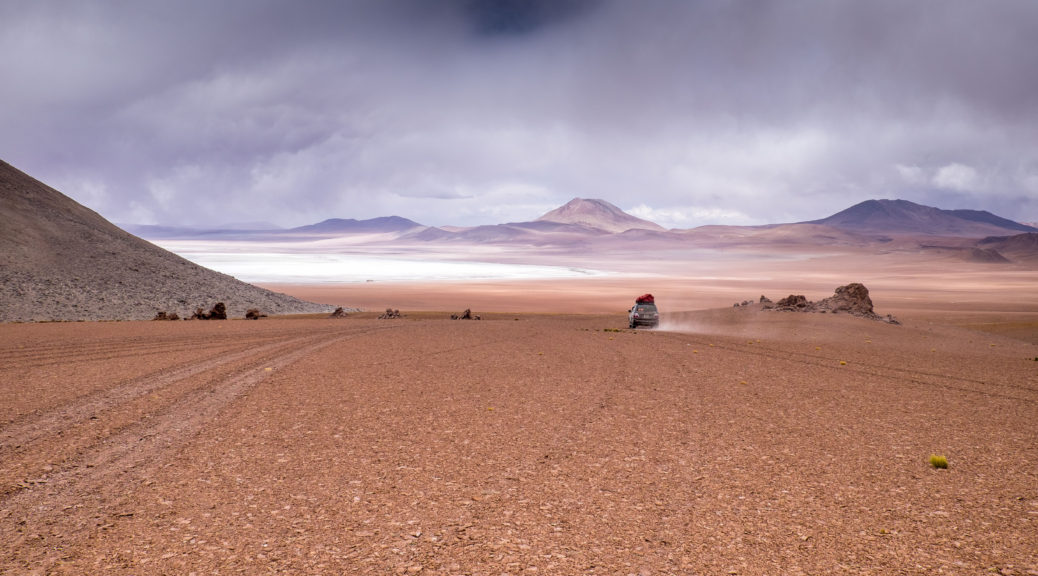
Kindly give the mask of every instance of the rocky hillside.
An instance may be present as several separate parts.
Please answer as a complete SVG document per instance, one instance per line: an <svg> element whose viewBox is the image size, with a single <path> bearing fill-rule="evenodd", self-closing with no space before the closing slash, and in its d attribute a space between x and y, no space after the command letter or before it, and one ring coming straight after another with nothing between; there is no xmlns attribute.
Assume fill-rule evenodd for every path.
<svg viewBox="0 0 1038 576"><path fill-rule="evenodd" d="M208 309L218 301L225 301L229 317L243 317L248 308L257 308L267 315L331 311L332 307L306 302L244 283L234 278L199 266L124 231L75 201L0 160L0 321L103 320L150 319L159 311L175 312L184 318L199 306Z"/></svg>

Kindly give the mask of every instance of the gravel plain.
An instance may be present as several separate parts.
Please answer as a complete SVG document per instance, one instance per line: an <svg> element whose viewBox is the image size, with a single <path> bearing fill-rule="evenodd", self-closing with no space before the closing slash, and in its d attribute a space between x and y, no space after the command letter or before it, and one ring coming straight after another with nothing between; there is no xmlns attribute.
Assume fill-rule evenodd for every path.
<svg viewBox="0 0 1038 576"><path fill-rule="evenodd" d="M0 324L0 574L922 574L1038 574L1038 345L1033 318L1009 331L968 329L919 317L898 326L843 316L769 313L749 307L671 314L659 331L627 330L624 315L484 314L482 321L451 321L442 313L414 313L397 320L377 320L372 312L339 319L279 317L256 321ZM931 454L947 456L948 469L932 468Z"/></svg>

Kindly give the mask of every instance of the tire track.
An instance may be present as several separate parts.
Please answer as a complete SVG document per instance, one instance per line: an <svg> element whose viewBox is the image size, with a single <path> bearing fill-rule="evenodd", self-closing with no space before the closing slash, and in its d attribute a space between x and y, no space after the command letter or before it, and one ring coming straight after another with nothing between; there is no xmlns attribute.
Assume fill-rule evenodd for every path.
<svg viewBox="0 0 1038 576"><path fill-rule="evenodd" d="M258 384L274 371L292 364L329 346L377 330L369 327L346 332L341 330L309 335L241 352L228 359L213 360L200 366L183 367L156 383L146 383L143 387L151 389L230 366L230 373L192 387L150 418L140 420L114 433L102 442L84 448L73 460L15 493L0 497L0 541L6 542L7 557L0 566L0 573L15 566L45 572L61 560L62 550L73 539L86 539L122 518L132 516L134 511L126 509L127 488L135 486L161 468L165 461L231 404ZM95 407L116 406L126 398L140 395L141 382L133 382L100 396L90 404ZM89 411L83 409L73 409L80 418ZM51 429L64 423L60 418L50 424Z"/></svg>
<svg viewBox="0 0 1038 576"><path fill-rule="evenodd" d="M245 349L228 354L221 354L207 360L157 372L136 378L112 388L94 393L84 398L79 398L42 414L30 415L0 430L0 460L6 461L9 452L17 447L27 447L42 438L52 436L59 430L75 425L115 406L156 391L198 374L205 372L289 345L292 341L266 344L256 348L250 342Z"/></svg>
<svg viewBox="0 0 1038 576"><path fill-rule="evenodd" d="M159 341L149 339L148 341L128 343L123 340L91 344L31 346L3 351L0 355L0 370L35 368L73 363L85 359L94 362L103 362L127 358L134 358L146 354L163 353L192 350L197 349L197 344L180 339L176 340L170 339ZM228 335L209 342L209 346L239 346L240 340ZM264 341L272 342L278 339L267 337Z"/></svg>
<svg viewBox="0 0 1038 576"><path fill-rule="evenodd" d="M29 488L36 482L46 482L46 474L102 442L108 442L122 430L161 413L181 398L232 376L242 362L273 368L271 362L289 350L326 338L325 334L310 334L256 347L247 341L245 350L153 373L85 397L71 400L59 408L24 418L0 432L0 496ZM331 334L346 337L367 331L355 329L345 333L340 330Z"/></svg>
<svg viewBox="0 0 1038 576"><path fill-rule="evenodd" d="M1007 382L992 382L959 376L900 367L866 363L858 361L846 366L839 366L840 370L852 371L897 382L910 382L915 384L1021 402L1038 403L1038 389L1029 386ZM685 335L686 339L705 345L711 345L717 349L765 357L776 360L835 370L832 358L814 354L773 348L759 344L751 346L735 344L717 344L715 340L708 341ZM1006 389L1010 392L1026 392L1027 396L993 390L989 388L999 388ZM683 335L672 333L660 333L672 339Z"/></svg>

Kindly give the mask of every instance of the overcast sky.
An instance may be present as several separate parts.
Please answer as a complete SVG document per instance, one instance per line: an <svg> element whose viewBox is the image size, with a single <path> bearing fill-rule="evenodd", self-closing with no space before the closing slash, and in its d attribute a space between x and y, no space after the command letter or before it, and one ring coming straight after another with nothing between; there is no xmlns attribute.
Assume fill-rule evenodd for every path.
<svg viewBox="0 0 1038 576"><path fill-rule="evenodd" d="M532 219L574 197L599 198L668 227L788 222L820 218L869 198L901 198L944 208L985 209L1019 221L1038 222L1038 2L1031 0L568 1L564 0L178 1L0 1L0 157L118 223L200 225L257 221L292 227L324 219L400 215L429 225L467 225Z"/></svg>

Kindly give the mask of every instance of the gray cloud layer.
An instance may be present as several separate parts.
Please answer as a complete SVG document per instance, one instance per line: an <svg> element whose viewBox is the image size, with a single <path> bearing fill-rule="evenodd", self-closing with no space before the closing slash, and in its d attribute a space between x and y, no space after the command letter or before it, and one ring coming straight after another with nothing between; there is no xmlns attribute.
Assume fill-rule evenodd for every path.
<svg viewBox="0 0 1038 576"><path fill-rule="evenodd" d="M40 2L0 4L0 120L0 156L118 222L208 225L231 221L263 221L293 226L332 217L406 216L428 224L472 224L532 218L576 196L602 198L666 226L763 223L819 218L867 198L898 197L948 208L980 208L1023 221L1038 221L1038 80L1032 58L1038 53L1038 2L1021 1L731 1L565 2L508 0L291 2L241 0L218 2Z"/></svg>

